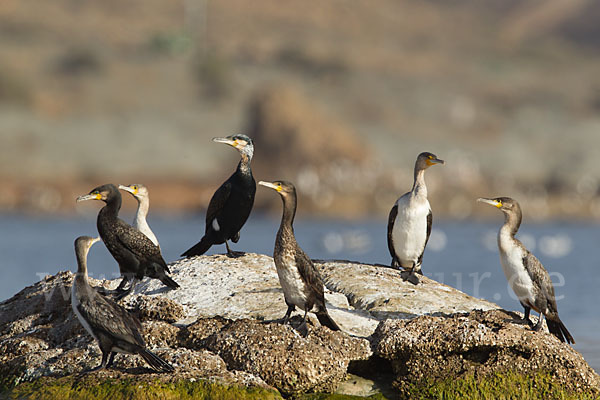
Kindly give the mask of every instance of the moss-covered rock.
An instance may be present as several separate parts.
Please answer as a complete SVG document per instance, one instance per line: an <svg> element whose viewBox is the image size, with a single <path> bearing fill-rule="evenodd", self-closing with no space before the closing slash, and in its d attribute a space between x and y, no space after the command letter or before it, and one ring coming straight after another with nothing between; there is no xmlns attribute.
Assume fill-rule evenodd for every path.
<svg viewBox="0 0 600 400"><path fill-rule="evenodd" d="M498 373L478 378L471 373L459 379L452 377L441 379L426 379L409 384L400 398L413 399L458 399L483 400L494 399L498 400L511 399L546 400L551 399L574 400L588 400L597 399L600 394L596 391L590 390L583 392L569 389L563 384L559 384L549 372L541 372L525 375L509 371L505 373Z"/></svg>
<svg viewBox="0 0 600 400"><path fill-rule="evenodd" d="M81 400L87 399L102 400L166 400L175 399L180 400L217 399L224 400L281 399L281 395L275 390L262 388L233 385L227 386L203 380L183 380L175 382L149 381L142 381L135 379L99 379L92 375L80 377L44 378L39 379L34 382L27 382L14 385L14 380L7 380L0 389L0 398L9 399L54 400L58 399Z"/></svg>

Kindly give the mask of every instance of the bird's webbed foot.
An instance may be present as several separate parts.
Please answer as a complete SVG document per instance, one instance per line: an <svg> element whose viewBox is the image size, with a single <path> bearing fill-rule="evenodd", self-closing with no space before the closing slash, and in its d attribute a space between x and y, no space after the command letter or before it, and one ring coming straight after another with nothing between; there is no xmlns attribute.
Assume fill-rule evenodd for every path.
<svg viewBox="0 0 600 400"><path fill-rule="evenodd" d="M540 315L537 323L534 327L533 325L533 330L537 332L539 332L542 328L543 319L543 315L541 313Z"/></svg>
<svg viewBox="0 0 600 400"><path fill-rule="evenodd" d="M403 270L400 274L403 281L407 281L413 284L414 285L418 285L420 281L418 277L415 273L414 271Z"/></svg>
<svg viewBox="0 0 600 400"><path fill-rule="evenodd" d="M229 246L227 241L225 241L226 246L227 250L227 256L230 258L238 258L243 256L247 253L243 252L240 252L231 250Z"/></svg>
<svg viewBox="0 0 600 400"><path fill-rule="evenodd" d="M291 314L295 309L295 305L291 304L288 304L288 308L285 315L284 316L281 321L283 325L287 324L291 315Z"/></svg>
<svg viewBox="0 0 600 400"><path fill-rule="evenodd" d="M309 332L308 330L308 326L306 321L303 321L296 329L302 336L306 338L307 337Z"/></svg>

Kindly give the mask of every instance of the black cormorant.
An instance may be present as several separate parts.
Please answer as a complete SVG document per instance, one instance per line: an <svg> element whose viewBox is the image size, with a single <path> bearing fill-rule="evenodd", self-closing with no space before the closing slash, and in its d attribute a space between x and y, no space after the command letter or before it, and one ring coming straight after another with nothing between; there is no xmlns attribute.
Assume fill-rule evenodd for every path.
<svg viewBox="0 0 600 400"><path fill-rule="evenodd" d="M297 201L296 190L292 183L284 181L266 182L260 180L259 185L274 189L280 194L283 202L283 215L276 239L273 256L279 279L288 308L283 320L285 325L296 306L304 311L303 322L301 326L305 326L308 311L315 312L320 323L334 331L341 330L331 318L325 305L324 286L321 276L311 260L299 246L294 235L293 224L296 211Z"/></svg>
<svg viewBox="0 0 600 400"><path fill-rule="evenodd" d="M120 192L113 184L105 184L94 189L87 195L78 196L77 202L88 200L101 200L107 204L99 211L97 219L97 228L101 238L109 251L118 263L123 279L117 288L118 298L125 296L131 291L137 282L145 276L161 280L165 285L173 289L180 286L166 274L170 270L161 254L160 249L145 235L122 220L118 216L122 200ZM132 281L130 286L127 290L123 289L128 281Z"/></svg>
<svg viewBox="0 0 600 400"><path fill-rule="evenodd" d="M546 318L549 331L562 342L575 343L573 338L559 318L553 285L548 273L541 263L515 236L520 226L522 219L522 213L519 203L510 197L500 197L495 199L481 198L477 200L496 207L504 213L505 221L498 234L498 244L502 268L509 283L524 309L524 319L529 325L534 326L529 317L531 309L541 314L533 330L540 331L544 315Z"/></svg>
<svg viewBox="0 0 600 400"><path fill-rule="evenodd" d="M131 354L140 354L152 368L159 372L172 372L175 368L147 349L140 333L142 329L139 320L113 301L97 293L88 283L87 268L87 257L90 247L100 239L83 236L76 239L75 244L75 250L78 266L78 270L73 282L71 293L71 305L76 316L87 332L97 341L102 353L102 360L100 365L89 372L110 367L117 352Z"/></svg>
<svg viewBox="0 0 600 400"><path fill-rule="evenodd" d="M155 235L149 226L146 219L149 209L149 195L148 190L143 184L132 184L130 185L119 185L119 189L124 190L132 194L137 201L138 205L133 225L133 227L137 229L147 236L154 244L160 248L160 245Z"/></svg>
<svg viewBox="0 0 600 400"><path fill-rule="evenodd" d="M416 284L420 281L414 273L422 274L421 267L424 251L432 229L432 212L427 197L427 189L425 184L424 175L426 169L435 164L444 164L443 160L438 159L436 155L424 151L417 158L414 170L414 183L411 191L399 197L389 214L387 233L388 246L392 259L392 267L404 269L406 273L402 278Z"/></svg>
<svg viewBox="0 0 600 400"><path fill-rule="evenodd" d="M230 145L239 151L241 158L236 170L219 188L211 198L207 211L205 233L202 240L181 255L188 257L204 254L212 245L225 243L228 255L233 258L237 253L230 250L227 240L237 243L240 237L240 231L248 218L253 206L256 189L256 183L253 177L250 165L254 150L252 140L246 135L238 134L222 138L214 138L213 141Z"/></svg>

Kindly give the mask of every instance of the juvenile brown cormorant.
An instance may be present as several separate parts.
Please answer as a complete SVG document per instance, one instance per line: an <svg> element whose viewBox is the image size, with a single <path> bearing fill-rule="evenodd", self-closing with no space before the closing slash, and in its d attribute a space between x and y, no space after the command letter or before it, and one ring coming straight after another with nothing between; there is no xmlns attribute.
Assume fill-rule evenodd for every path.
<svg viewBox="0 0 600 400"><path fill-rule="evenodd" d="M411 191L399 197L389 214L387 233L388 246L392 259L391 267L404 269L406 273L402 278L416 284L420 281L415 273L422 274L421 267L423 256L432 228L432 212L427 197L427 190L424 178L425 170L434 164L444 164L443 160L438 159L436 155L424 151L417 158L414 170L414 183Z"/></svg>
<svg viewBox="0 0 600 400"><path fill-rule="evenodd" d="M87 257L90 247L100 239L83 236L76 239L75 244L75 250L78 266L78 270L72 285L71 296L72 309L80 322L88 333L97 341L102 353L102 360L100 365L89 372L110 367L117 352L131 354L140 354L152 368L159 372L172 372L175 368L147 349L140 333L142 329L139 320L113 301L99 294L88 284L87 267Z"/></svg>
<svg viewBox="0 0 600 400"><path fill-rule="evenodd" d="M260 180L259 185L274 189L280 194L283 202L283 215L276 239L273 256L281 286L283 290L285 301L288 307L283 322L286 323L297 305L304 313L303 322L301 326L305 327L307 312L315 312L320 323L334 331L341 330L338 326L330 317L325 305L323 280L312 261L299 246L294 236L293 223L296 211L297 201L296 190L292 183L284 181L266 182Z"/></svg>
<svg viewBox="0 0 600 400"><path fill-rule="evenodd" d="M146 219L149 209L149 195L148 190L143 184L132 184L130 185L119 185L119 189L124 190L132 194L137 201L138 205L133 225L133 227L137 229L147 236L154 244L160 248L160 245L155 235L149 226Z"/></svg>
<svg viewBox="0 0 600 400"><path fill-rule="evenodd" d="M502 268L509 283L524 308L524 319L529 325L534 326L529 317L531 309L541 314L533 330L539 331L542 326L543 317L545 315L549 331L561 341L574 344L574 340L559 317L552 282L548 273L541 263L515 236L520 226L522 219L522 213L519 203L510 197L500 197L495 199L479 198L478 201L489 204L498 208L504 213L505 221L498 234L498 244Z"/></svg>
<svg viewBox="0 0 600 400"><path fill-rule="evenodd" d="M160 249L145 235L122 220L118 216L122 200L120 192L113 184L105 184L94 189L87 195L78 196L77 202L88 200L101 200L107 204L99 211L97 219L97 228L101 238L109 251L118 263L123 279L117 288L118 298L124 297L131 291L137 282L145 276L161 280L165 285L173 289L180 286L166 274L170 270L161 254ZM128 289L123 290L128 281L132 281Z"/></svg>
<svg viewBox="0 0 600 400"><path fill-rule="evenodd" d="M253 177L250 165L254 149L252 140L246 135L238 134L222 138L214 138L213 141L230 145L239 151L241 158L236 170L219 188L212 197L207 210L206 219L205 234L201 241L182 254L182 256L189 257L204 254L212 245L225 243L228 255L233 258L237 253L230 250L227 240L237 243L240 237L240 231L248 218L253 206L256 189L256 183Z"/></svg>

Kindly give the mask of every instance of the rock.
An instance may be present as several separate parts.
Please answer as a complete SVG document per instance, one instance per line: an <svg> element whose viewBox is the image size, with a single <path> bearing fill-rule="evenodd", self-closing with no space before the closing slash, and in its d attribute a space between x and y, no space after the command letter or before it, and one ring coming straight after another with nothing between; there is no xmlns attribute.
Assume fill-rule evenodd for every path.
<svg viewBox="0 0 600 400"><path fill-rule="evenodd" d="M144 321L149 320L159 320L169 322L175 322L181 319L185 316L183 307L178 303L167 298L163 297L153 297L142 295L135 297L134 313L136 312L140 320Z"/></svg>
<svg viewBox="0 0 600 400"><path fill-rule="evenodd" d="M396 378L395 384L402 390L410 383L420 382L424 379L444 379L451 377L458 379L469 374L480 376L511 371L520 374L534 374L540 371L549 372L555 380L571 390L576 391L600 390L600 378L574 349L548 333L532 331L528 325L522 322L522 315L502 310L491 310L457 314L450 316L423 316L408 320L386 320L379 325L373 336L375 354L391 362Z"/></svg>
<svg viewBox="0 0 600 400"><path fill-rule="evenodd" d="M269 384L276 387L285 394L321 391L332 392L344 378L350 361L368 359L371 354L370 344L367 340L350 337L346 334L332 331L325 327L311 328L306 339L290 326L277 323L262 323L251 320L238 320L226 326L223 330L207 339L206 344L209 349L222 357L230 368L249 372L260 377Z"/></svg>
<svg viewBox="0 0 600 400"><path fill-rule="evenodd" d="M402 281L399 272L386 267L342 261L316 261L327 287L326 300L331 317L342 327L342 332L329 331L310 314L306 338L293 328L301 318L301 313L294 313L291 326L277 322L285 313L286 307L272 258L264 255L247 254L236 259L220 255L195 257L170 264L173 278L182 286L176 290L167 290L158 280L144 279L121 304L142 318L143 335L149 349L175 366L174 374L154 374L139 356L118 354L115 360L115 368L91 374L99 380L112 379L170 382L204 380L226 384L277 389L287 396L312 391L335 391L350 373L358 375L340 389L345 392L369 394L376 390L388 390L394 381L393 397L424 378L458 378L469 373L479 376L507 370L522 374L546 369L561 386L582 392L599 386L600 379L578 353L546 332L534 332L514 319L519 315L501 310L494 304L468 296L457 290L424 277L418 286ZM24 289L12 298L0 303L0 376L10 376L22 381L73 376L100 364L101 353L94 339L85 332L71 311L70 295L73 273L61 272ZM115 287L119 281L98 281L90 278L92 286Z"/></svg>
<svg viewBox="0 0 600 400"><path fill-rule="evenodd" d="M326 285L330 290L344 294L348 299L350 305L358 309L365 310L378 320L404 318L413 318L420 315L439 315L466 312L473 310L487 310L500 308L496 305L484 300L474 298L454 288L437 282L424 276L418 278L422 281L417 286L401 279L399 271L383 266L378 267L347 261L317 261L316 264ZM371 332L364 332L370 336Z"/></svg>
<svg viewBox="0 0 600 400"><path fill-rule="evenodd" d="M422 284L416 286L402 280L399 271L384 267L343 261L316 261L316 265L323 277L328 290L325 295L332 318L340 325L343 331L361 337L369 337L375 330L379 322L387 318L409 318L421 315L463 312L479 309L485 310L499 308L495 304L469 296L451 287L423 277ZM242 257L233 259L223 255L203 256L177 261L169 266L175 276L186 284L176 290L165 290L159 281L146 279L136 286L134 293L154 296L159 295L183 305L185 315L195 317L181 319L178 323L187 324L195 322L197 317L210 318L218 316L228 319L252 318L268 321L282 318L287 309L272 257L248 253ZM316 318L309 313L309 318L317 325Z"/></svg>

